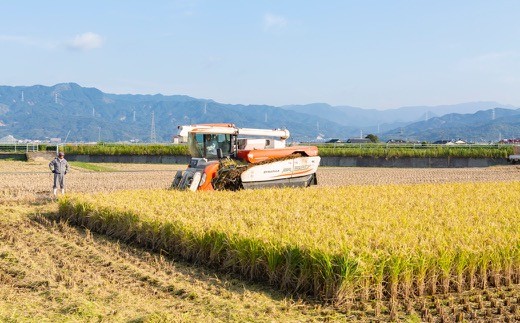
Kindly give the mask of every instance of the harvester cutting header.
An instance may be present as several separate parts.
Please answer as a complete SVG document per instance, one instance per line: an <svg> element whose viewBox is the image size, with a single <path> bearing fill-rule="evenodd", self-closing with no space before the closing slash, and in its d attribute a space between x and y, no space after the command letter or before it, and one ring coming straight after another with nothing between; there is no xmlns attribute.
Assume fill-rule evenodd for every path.
<svg viewBox="0 0 520 323"><path fill-rule="evenodd" d="M289 131L277 129L273 130L265 129L237 128L234 124L202 124L196 125L179 126L179 135L187 140L192 159L186 171L178 171L172 183L172 188L196 190L235 190L242 189L279 186L308 186L317 184L316 172L320 161L317 146L286 146L286 140L290 135Z"/></svg>

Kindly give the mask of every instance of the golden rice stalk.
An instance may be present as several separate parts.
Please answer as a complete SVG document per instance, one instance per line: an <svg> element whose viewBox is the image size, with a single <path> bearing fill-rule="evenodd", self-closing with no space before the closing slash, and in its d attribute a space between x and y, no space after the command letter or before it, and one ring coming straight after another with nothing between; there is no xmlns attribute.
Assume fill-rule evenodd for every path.
<svg viewBox="0 0 520 323"><path fill-rule="evenodd" d="M483 287L513 280L507 278L520 276L520 201L518 197L520 182L402 185L372 185L311 189L273 189L232 192L185 192L158 190L121 191L109 194L70 195L60 201L60 216L91 229L156 249L163 249L197 262L206 263L242 273L245 277L267 281L289 291L310 293L322 298L343 302L356 298L391 299L470 289L475 283Z"/></svg>

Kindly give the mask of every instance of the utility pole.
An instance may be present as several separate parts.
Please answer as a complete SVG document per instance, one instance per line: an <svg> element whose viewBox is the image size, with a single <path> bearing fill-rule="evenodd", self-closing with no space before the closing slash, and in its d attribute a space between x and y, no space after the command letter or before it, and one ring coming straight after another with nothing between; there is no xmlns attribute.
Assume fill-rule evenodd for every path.
<svg viewBox="0 0 520 323"><path fill-rule="evenodd" d="M155 143L157 141L156 138L155 122L154 111L152 111L151 120L151 129L150 142Z"/></svg>

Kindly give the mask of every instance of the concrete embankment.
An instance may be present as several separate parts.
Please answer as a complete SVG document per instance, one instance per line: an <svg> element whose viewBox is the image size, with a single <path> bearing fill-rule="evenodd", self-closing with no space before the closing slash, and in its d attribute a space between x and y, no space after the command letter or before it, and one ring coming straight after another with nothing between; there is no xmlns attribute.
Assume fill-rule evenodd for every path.
<svg viewBox="0 0 520 323"><path fill-rule="evenodd" d="M24 161L27 160L26 155L21 153L0 153L0 159L3 160L20 160Z"/></svg>
<svg viewBox="0 0 520 323"><path fill-rule="evenodd" d="M343 167L384 167L407 168L453 168L476 167L485 167L499 165L507 165L508 161L504 158L458 158L448 157L436 158L432 157L428 158L413 158L409 157L395 158L353 157L326 156L321 158L320 166ZM191 157L187 156L127 155L85 155L67 154L66 159L70 161L76 161L98 163L140 163L163 164L188 164ZM25 154L0 154L0 159L29 160L33 160L36 158L45 158L51 160L55 154L51 153L29 153Z"/></svg>

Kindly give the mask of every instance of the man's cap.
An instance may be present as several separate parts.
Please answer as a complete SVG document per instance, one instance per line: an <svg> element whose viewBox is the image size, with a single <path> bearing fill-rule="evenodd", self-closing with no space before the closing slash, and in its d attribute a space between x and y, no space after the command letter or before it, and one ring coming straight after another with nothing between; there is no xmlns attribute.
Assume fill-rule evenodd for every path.
<svg viewBox="0 0 520 323"><path fill-rule="evenodd" d="M59 156L64 156L64 153L63 152L59 152L58 155Z"/></svg>

